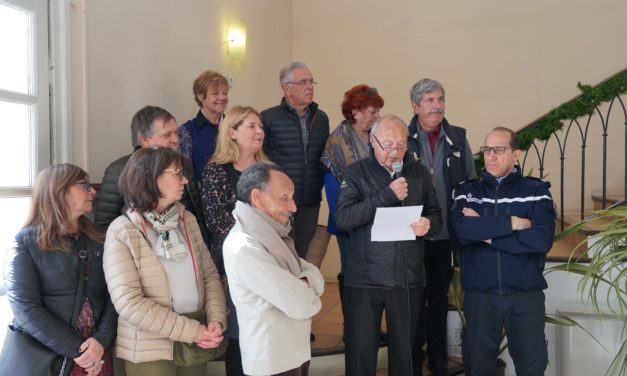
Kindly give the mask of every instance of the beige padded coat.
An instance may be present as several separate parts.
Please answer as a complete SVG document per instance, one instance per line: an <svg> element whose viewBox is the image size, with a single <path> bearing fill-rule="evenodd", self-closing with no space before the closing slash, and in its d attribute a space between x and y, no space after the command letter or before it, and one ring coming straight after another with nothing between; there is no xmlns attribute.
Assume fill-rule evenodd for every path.
<svg viewBox="0 0 627 376"><path fill-rule="evenodd" d="M136 363L173 359L173 341L191 343L201 323L174 312L172 308L168 277L151 246L146 240L141 230L144 218L136 212L127 212L133 223L126 216L122 215L112 222L107 231L103 261L106 280L112 301L119 315L116 344L116 355L120 358ZM214 321L219 322L226 330L226 311L224 294L218 273L205 244L195 217L178 204L182 231L187 230L191 244L197 272L200 311L204 305L209 322Z"/></svg>

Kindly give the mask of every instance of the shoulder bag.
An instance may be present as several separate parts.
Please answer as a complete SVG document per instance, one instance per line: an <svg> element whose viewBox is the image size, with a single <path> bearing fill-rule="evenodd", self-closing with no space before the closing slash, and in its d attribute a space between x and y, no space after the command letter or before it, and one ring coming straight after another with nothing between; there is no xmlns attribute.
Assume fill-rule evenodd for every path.
<svg viewBox="0 0 627 376"><path fill-rule="evenodd" d="M62 356L42 344L30 335L16 329L11 322L8 326L4 343L0 356L0 375L9 375L28 376L32 375L43 376L65 376L69 375L73 365L73 359ZM87 255L86 251L82 250L79 253L79 276L77 293L74 303L71 321L73 327L74 327L82 305L85 285L88 278L86 271L86 259Z"/></svg>

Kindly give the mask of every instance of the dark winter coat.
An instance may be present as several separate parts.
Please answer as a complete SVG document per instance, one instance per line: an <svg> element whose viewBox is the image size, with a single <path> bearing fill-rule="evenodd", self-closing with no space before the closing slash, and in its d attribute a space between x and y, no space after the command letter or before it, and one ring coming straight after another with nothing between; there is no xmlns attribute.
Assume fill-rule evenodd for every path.
<svg viewBox="0 0 627 376"><path fill-rule="evenodd" d="M462 182L476 179L474 160L471 149L466 137L466 129L452 125L444 118L441 124L440 133L437 140L435 154L430 151L427 132L421 130L417 114L411 120L408 127L409 135L408 149L431 173L433 182L436 188L436 192L442 211L442 217L445 225L439 234L435 234L434 238L429 240L450 239L450 230L448 226L447 216L454 203L452 193L455 187ZM451 243L456 248L456 242Z"/></svg>
<svg viewBox="0 0 627 376"><path fill-rule="evenodd" d="M392 181L390 174L376 159L371 147L369 157L354 163L347 168L344 180L341 186L335 216L337 226L344 231L348 231L348 249L344 275L345 286L363 288L391 288L425 286L424 257L424 237L409 241L371 242L371 231L375 215L376 209L386 207L424 205L422 215L430 220L430 229L426 236L437 234L442 227L441 210L428 171L408 153L406 154L401 175L407 179L409 190L408 196L401 203L389 186Z"/></svg>
<svg viewBox="0 0 627 376"><path fill-rule="evenodd" d="M77 240L71 240L72 249L53 251L41 251L37 244L37 231L34 225L23 229L17 234L13 250L9 252L5 272L5 282L9 302L14 315L14 326L33 337L60 355L74 358L80 355L78 351L84 340L79 333L70 326L74 302L78 287L79 260L78 252L82 250L87 251L87 259L89 275L85 290L85 297L89 299L96 327L93 337L106 349L111 347L115 338L117 325L117 315L108 293L103 270L103 244L94 241L81 234Z"/></svg>

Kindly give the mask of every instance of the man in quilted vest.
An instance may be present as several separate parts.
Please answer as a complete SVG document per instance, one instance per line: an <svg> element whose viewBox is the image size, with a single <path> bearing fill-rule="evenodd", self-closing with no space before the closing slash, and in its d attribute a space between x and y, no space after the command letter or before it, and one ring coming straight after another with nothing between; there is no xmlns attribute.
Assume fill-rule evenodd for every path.
<svg viewBox="0 0 627 376"><path fill-rule="evenodd" d="M281 167L295 184L294 200L298 209L293 219L292 234L299 257L306 258L309 245L317 226L324 175L324 171L320 160L329 132L329 121L325 112L319 109L313 99L316 82L307 66L300 62L292 62L281 70L279 79L284 95L280 105L264 110L261 114L265 135L263 150L272 161Z"/></svg>
<svg viewBox="0 0 627 376"><path fill-rule="evenodd" d="M445 90L440 82L426 78L415 83L410 90L410 99L414 115L409 125L409 150L428 170L436 190L438 202L442 210L443 226L440 232L425 240L425 267L427 280L413 350L414 376L421 376L425 352L422 346L427 345L428 368L434 376L448 375L447 330L448 299L447 295L452 273L451 252L456 244L450 234L450 230L447 224L447 215L453 204L451 193L458 183L476 178L473 155L466 137L466 129L450 124L444 116L445 110Z"/></svg>

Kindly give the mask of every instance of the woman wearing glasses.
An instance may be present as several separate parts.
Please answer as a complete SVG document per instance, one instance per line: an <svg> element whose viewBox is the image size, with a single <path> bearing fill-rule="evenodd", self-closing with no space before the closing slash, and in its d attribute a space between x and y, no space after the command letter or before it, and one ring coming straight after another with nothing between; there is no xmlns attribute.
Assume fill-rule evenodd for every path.
<svg viewBox="0 0 627 376"><path fill-rule="evenodd" d="M5 284L10 305L14 315L13 328L31 336L48 348L60 355L57 373L63 368L66 375L71 371L71 375L113 375L111 355L107 349L111 347L116 333L116 313L109 297L102 266L103 248L103 237L85 215L92 211L95 192L88 180L87 173L80 168L70 164L60 164L46 168L38 175L33 188L31 208L25 225L17 235L14 248L9 252L5 272ZM77 298L79 287L79 270L83 270L86 280L81 296ZM11 374L20 374L20 370L15 369ZM24 354L26 361L30 358L28 354Z"/></svg>
<svg viewBox="0 0 627 376"><path fill-rule="evenodd" d="M268 160L262 151L264 132L259 113L251 107L236 106L229 110L218 133L216 151L204 170L204 183L201 190L201 199L205 217L207 221L207 229L211 235L211 243L210 250L219 272L222 280L226 282L226 277L222 255L222 245L231 228L235 225L235 220L232 214L237 200L236 195L236 186L242 172L256 162ZM243 375L243 371L238 339L238 328L235 307L227 293L228 315L228 325L229 329L226 334L230 338L225 361L227 376Z"/></svg>
<svg viewBox="0 0 627 376"><path fill-rule="evenodd" d="M341 299L343 290L343 273L346 260L346 234L337 229L334 220L334 213L339 192L339 185L342 181L344 172L347 166L369 156L369 136L371 128L379 118L379 111L384 105L384 100L378 93L377 89L364 84L359 84L345 92L341 107L342 113L345 118L330 135L327 140L321 161L328 170L325 174L324 180L325 190L329 207L328 231L336 236L341 258L341 269L337 277Z"/></svg>
<svg viewBox="0 0 627 376"><path fill-rule="evenodd" d="M179 202L187 182L183 170L184 155L176 151L163 148L144 148L133 153L122 173L118 185L128 207L127 211L110 225L105 242L104 270L112 300L119 315L115 354L121 358L127 375L205 375L206 363L194 365L184 364L173 358L182 344L194 344L203 349L218 348L223 338L222 332L226 327L226 313L224 295L217 270L206 247L195 218Z"/></svg>

